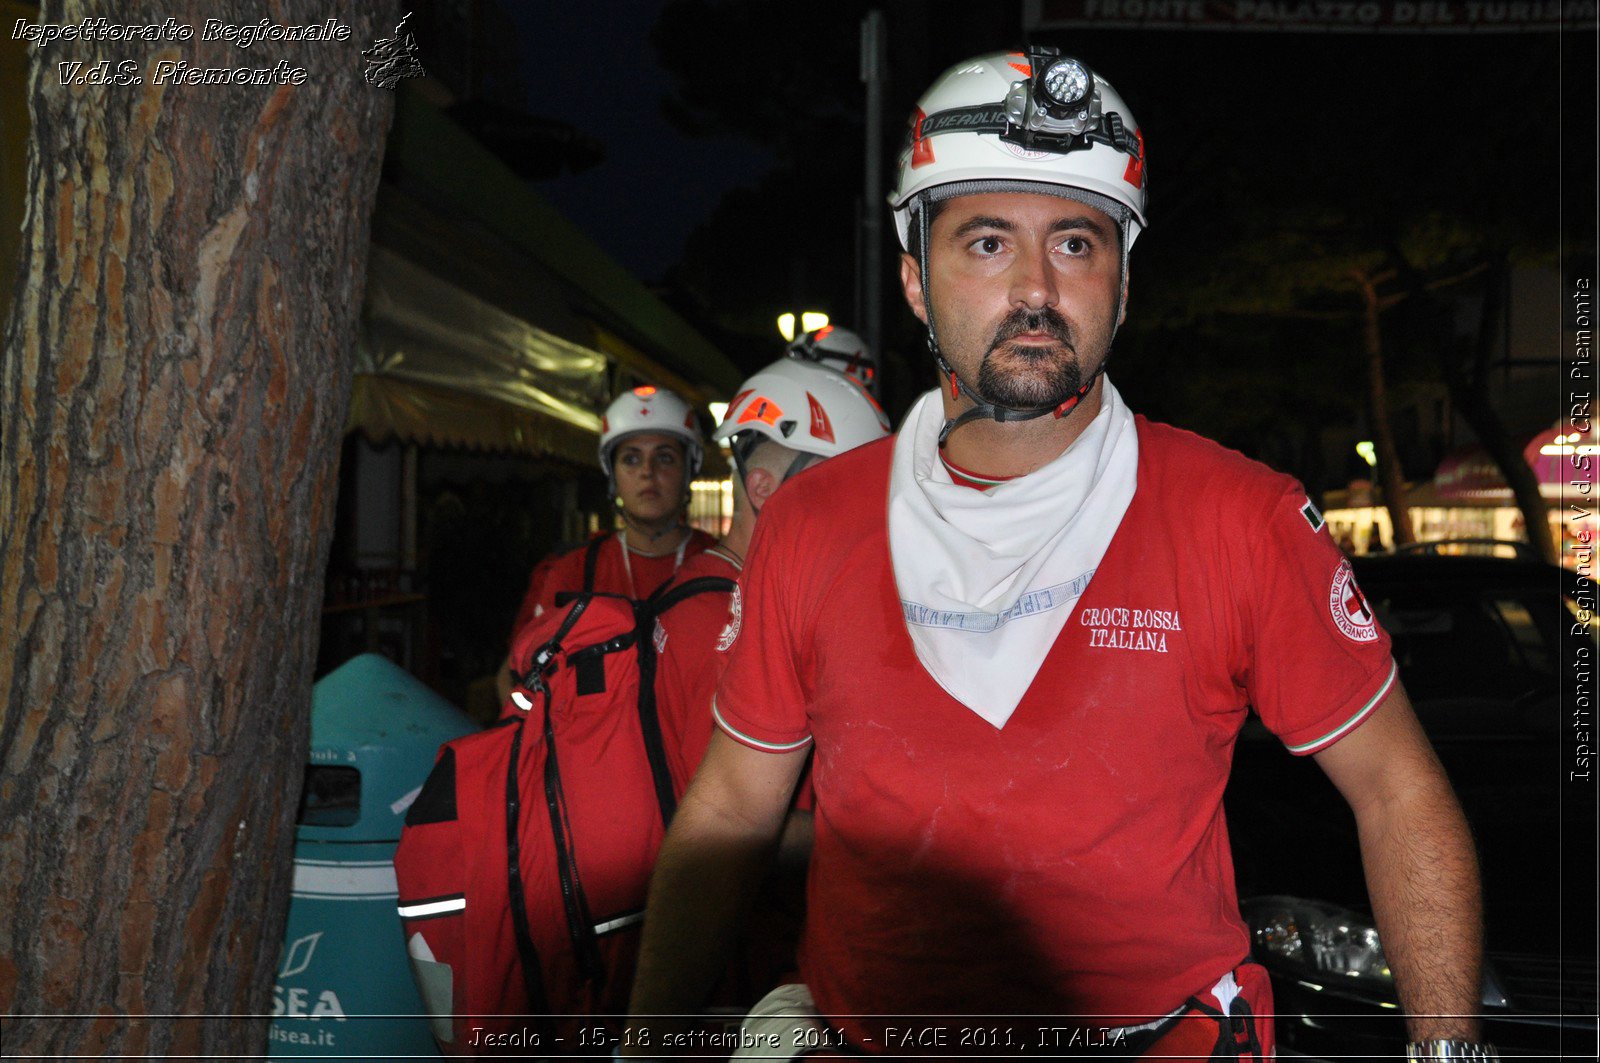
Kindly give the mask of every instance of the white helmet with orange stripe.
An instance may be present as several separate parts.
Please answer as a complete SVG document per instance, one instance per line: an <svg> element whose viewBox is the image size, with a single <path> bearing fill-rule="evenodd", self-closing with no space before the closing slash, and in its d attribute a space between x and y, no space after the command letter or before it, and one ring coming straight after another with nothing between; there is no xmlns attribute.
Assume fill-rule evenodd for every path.
<svg viewBox="0 0 1600 1063"><path fill-rule="evenodd" d="M834 456L889 434L888 417L859 381L816 363L785 357L754 374L741 386L712 438L729 442L742 476L746 458L762 440L770 440L801 454L785 475L785 479L811 461Z"/></svg>
<svg viewBox="0 0 1600 1063"><path fill-rule="evenodd" d="M621 394L609 405L603 416L599 450L600 466L608 479L613 476L612 457L617 445L627 437L647 433L660 433L681 438L687 452L688 476L685 483L694 478L703 464L703 438L692 407L674 392L644 384Z"/></svg>
<svg viewBox="0 0 1600 1063"><path fill-rule="evenodd" d="M994 191L1031 191L1077 199L1103 211L1124 226L1124 248L1130 247L1146 222L1146 179L1143 137L1126 103L1113 87L1081 61L1042 45L1025 52L994 52L958 64L941 75L918 102L899 161L896 185L889 199L901 245L910 250L913 219L928 202Z"/></svg>

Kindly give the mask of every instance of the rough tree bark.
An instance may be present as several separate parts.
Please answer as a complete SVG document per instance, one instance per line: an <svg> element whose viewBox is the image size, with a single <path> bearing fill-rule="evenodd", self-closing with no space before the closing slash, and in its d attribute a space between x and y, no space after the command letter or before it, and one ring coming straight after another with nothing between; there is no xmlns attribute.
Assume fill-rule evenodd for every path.
<svg viewBox="0 0 1600 1063"><path fill-rule="evenodd" d="M1393 546L1398 547L1416 541L1407 506L1404 479L1389 417L1380 324L1381 305L1377 290L1378 279L1359 270L1352 270L1351 274L1356 282L1363 300L1363 342L1367 363L1367 393L1369 418L1374 436L1379 478L1393 533Z"/></svg>
<svg viewBox="0 0 1600 1063"><path fill-rule="evenodd" d="M393 97L363 81L360 50L398 21L396 8L304 2L172 3L45 4L39 20L191 24L196 37L180 44L57 42L36 57L29 88L33 128L20 271L0 365L0 905L0 1001L9 1013L4 1050L27 1056L125 1053L204 1056L261 1051L267 1022L218 1017L266 1013L286 913L294 810L307 746L310 681L369 225ZM248 50L199 38L206 17L233 23L317 24L334 13L352 28L348 42L256 43ZM309 72L301 86L154 85L161 58L207 67L269 67L282 59ZM135 62L143 84L62 86L58 62Z"/></svg>

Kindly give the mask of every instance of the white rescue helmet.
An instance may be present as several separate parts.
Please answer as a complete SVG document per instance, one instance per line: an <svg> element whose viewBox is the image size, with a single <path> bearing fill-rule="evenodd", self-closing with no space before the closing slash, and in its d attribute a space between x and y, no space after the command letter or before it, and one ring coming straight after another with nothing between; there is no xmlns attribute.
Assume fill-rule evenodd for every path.
<svg viewBox="0 0 1600 1063"><path fill-rule="evenodd" d="M1124 256L1147 221L1144 141L1131 112L1115 88L1080 61L1039 45L1026 52L998 52L966 60L944 72L918 102L898 164L896 185L889 199L902 248L910 249L909 232L914 216L926 203L962 195L1014 191L1056 194L1102 209L1122 226Z"/></svg>
<svg viewBox="0 0 1600 1063"><path fill-rule="evenodd" d="M716 441L730 441L740 464L761 438L770 439L789 449L826 459L889 434L888 417L859 381L820 364L786 356L748 378L730 403L723 420L712 435Z"/></svg>
<svg viewBox="0 0 1600 1063"><path fill-rule="evenodd" d="M699 472L703 462L703 438L692 407L682 398L673 392L644 384L621 394L608 407L603 415L599 451L601 469L610 480L613 476L612 456L620 443L631 436L648 433L658 433L676 437L685 444L688 469L685 485Z"/></svg>
<svg viewBox="0 0 1600 1063"><path fill-rule="evenodd" d="M897 169L896 187L889 197L902 247L917 254L930 351L953 393L965 392L974 402L965 412L946 420L938 439L942 448L954 429L972 420L991 419L1000 423L1070 415L1091 389L1106 366L1103 358L1075 392L1035 407L1009 407L995 401L957 373L941 351L929 281L930 204L961 196L1000 193L1050 194L1078 201L1102 212L1118 225L1120 237L1119 301L1112 328L1113 337L1125 310L1129 251L1146 222L1146 175L1143 137L1121 96L1084 63L1047 46L1033 45L1026 52L992 53L960 63L943 73L917 103Z"/></svg>
<svg viewBox="0 0 1600 1063"><path fill-rule="evenodd" d="M877 376L878 360L863 339L853 331L830 324L797 336L786 348L786 353L793 357L802 358L836 370L870 387Z"/></svg>

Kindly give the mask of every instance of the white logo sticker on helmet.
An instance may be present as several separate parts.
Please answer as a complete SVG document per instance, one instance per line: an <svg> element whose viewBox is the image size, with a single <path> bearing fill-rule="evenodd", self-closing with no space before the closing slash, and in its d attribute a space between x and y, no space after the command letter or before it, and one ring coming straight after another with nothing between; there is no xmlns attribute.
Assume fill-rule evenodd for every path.
<svg viewBox="0 0 1600 1063"><path fill-rule="evenodd" d="M740 586L736 584L729 600L729 607L730 619L720 634L716 648L718 652L726 652L734 645L740 632L742 615L742 602Z"/></svg>
<svg viewBox="0 0 1600 1063"><path fill-rule="evenodd" d="M1007 141L998 141L999 145L1014 156L1027 160L1041 160L1051 158L1051 152L1031 150Z"/></svg>
<svg viewBox="0 0 1600 1063"><path fill-rule="evenodd" d="M1334 621L1344 635L1355 642L1370 642L1377 639L1378 631L1373 611L1357 585L1349 562L1343 560L1334 575L1329 598L1329 606Z"/></svg>

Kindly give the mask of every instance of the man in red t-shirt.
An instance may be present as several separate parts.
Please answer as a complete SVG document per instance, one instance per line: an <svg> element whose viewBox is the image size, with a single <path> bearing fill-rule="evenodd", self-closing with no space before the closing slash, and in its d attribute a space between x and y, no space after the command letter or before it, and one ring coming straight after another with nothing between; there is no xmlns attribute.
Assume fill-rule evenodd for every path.
<svg viewBox="0 0 1600 1063"><path fill-rule="evenodd" d="M680 584L704 575L738 579L758 518L774 491L802 469L889 434L888 418L860 383L805 356L789 356L771 364L742 383L713 437L729 444L735 461L734 512L729 532L719 543L685 564L674 581ZM687 599L660 619L657 693L669 761L680 796L699 765L712 731L711 702L740 626L741 600L737 590L730 596L707 594Z"/></svg>
<svg viewBox="0 0 1600 1063"><path fill-rule="evenodd" d="M1480 898L1472 846L1458 804L1397 680L1389 646L1315 508L1295 481L1192 435L1133 416L1103 371L1126 306L1128 250L1145 223L1144 140L1121 96L1079 61L1041 47L953 66L919 102L893 196L906 301L926 326L942 385L917 402L895 438L842 456L774 498L756 532L742 582L744 618L715 701L716 731L659 856L632 1005L635 1016L692 1012L783 820L789 795L811 751L816 817L800 975L753 1011L745 1032L780 1035L780 1051L845 1043L855 1051L930 1055L1056 1053L1087 1025L1110 1047L1164 1056L1265 1059L1273 1053L1270 991L1239 914L1221 802L1235 739L1252 708L1294 753L1312 755L1352 806L1385 954L1413 1037L1478 1052ZM668 1024L635 1019L623 1055L658 1055Z"/></svg>
<svg viewBox="0 0 1600 1063"><path fill-rule="evenodd" d="M553 608L558 593L584 589L643 598L672 579L685 560L703 551L716 540L683 522L691 484L703 461L703 444L698 422L690 405L672 392L646 385L627 391L612 402L603 417L598 456L623 523L621 530L599 534L583 545L551 555L536 565L511 630L511 642L524 625ZM497 689L502 705L510 693L509 653L497 676Z"/></svg>
<svg viewBox="0 0 1600 1063"><path fill-rule="evenodd" d="M803 469L889 434L888 418L859 382L802 356L787 356L742 383L713 437L730 445L735 463L733 520L727 537L683 566L674 582L680 585L703 575L737 578L759 518L776 490ZM693 776L712 736L712 699L741 624L741 597L737 589L731 594L703 593L677 604L657 622L657 704L669 768L680 798ZM811 840L811 795L808 783L802 779L785 824L776 867L746 925L744 953L728 985L729 1001L748 1003L792 970L803 904L802 889Z"/></svg>

